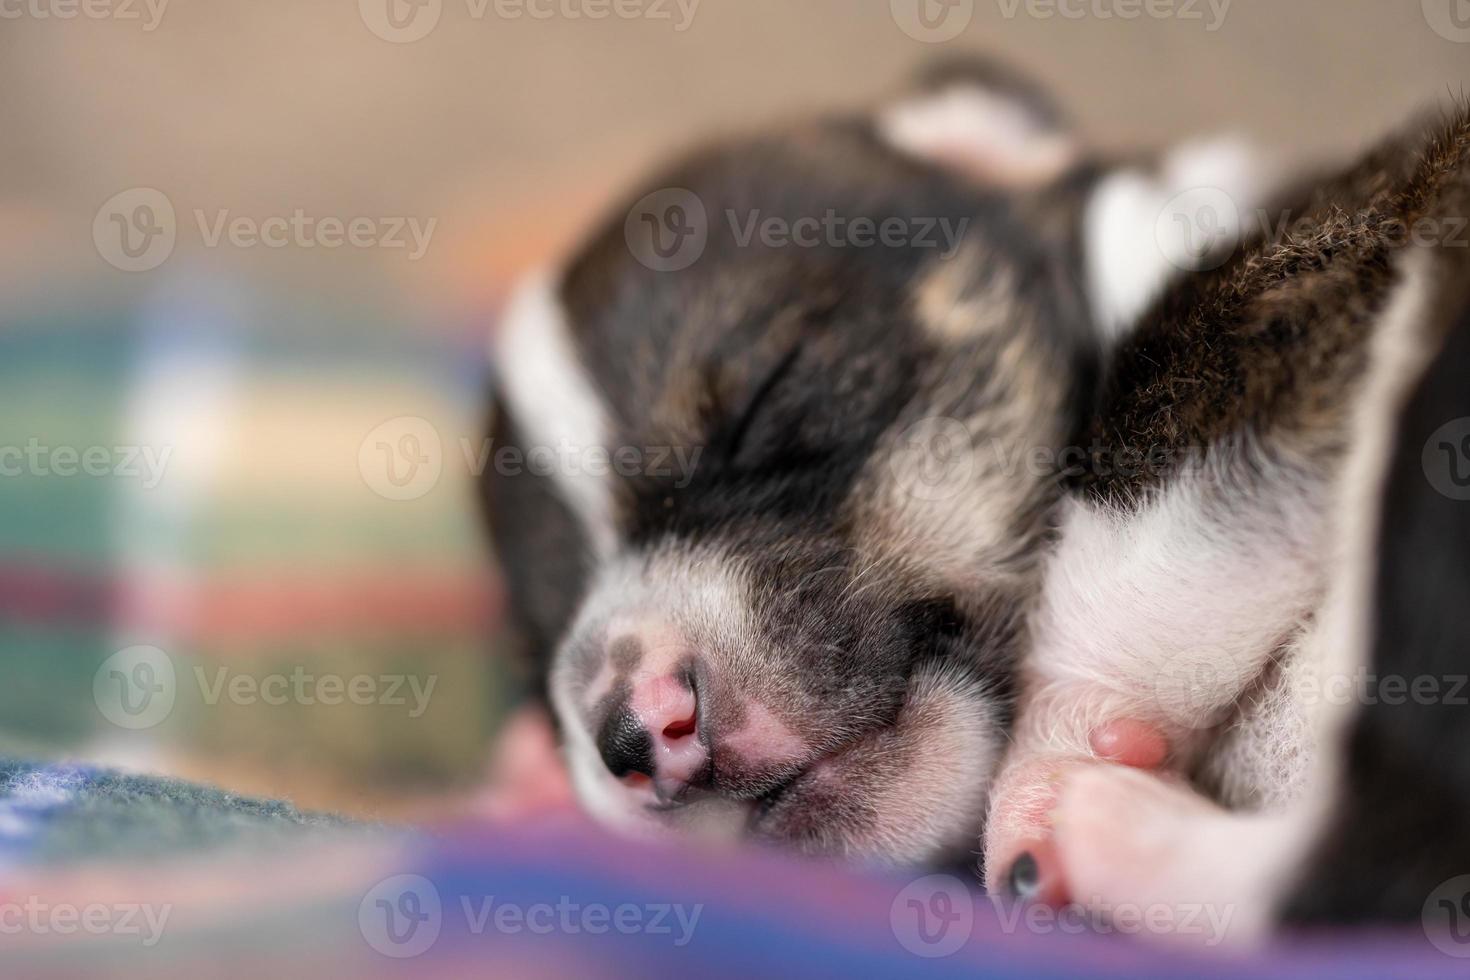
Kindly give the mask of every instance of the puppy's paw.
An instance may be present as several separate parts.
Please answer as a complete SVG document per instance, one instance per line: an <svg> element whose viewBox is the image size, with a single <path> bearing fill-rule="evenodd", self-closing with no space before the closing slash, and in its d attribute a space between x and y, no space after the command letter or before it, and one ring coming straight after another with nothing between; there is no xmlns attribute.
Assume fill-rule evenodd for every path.
<svg viewBox="0 0 1470 980"><path fill-rule="evenodd" d="M1067 900L1066 884L1051 841L1053 812L1061 785L1069 776L1093 769L1111 769L1111 764L1148 770L1162 770L1169 758L1169 742L1159 727L1132 718L1104 722L1093 729L1088 740L1088 755L1040 751L1014 753L996 784L986 830L986 864L989 887L994 891L1006 891L1024 899L1058 906Z"/></svg>
<svg viewBox="0 0 1470 980"><path fill-rule="evenodd" d="M1224 942L1245 945L1263 938L1269 928L1280 875L1294 838L1281 818L1225 811L1180 782L1134 769L1112 766L1075 771L1064 778L1053 813L1055 861L1066 881L1070 900L1086 908L1095 919L1123 930L1125 921L1146 936L1212 946Z"/></svg>
<svg viewBox="0 0 1470 980"><path fill-rule="evenodd" d="M1066 902L1066 892L1051 845L1053 813L1064 777L1100 764L1081 756L1046 755L1008 761L994 788L984 838L986 886L992 892L1055 906Z"/></svg>

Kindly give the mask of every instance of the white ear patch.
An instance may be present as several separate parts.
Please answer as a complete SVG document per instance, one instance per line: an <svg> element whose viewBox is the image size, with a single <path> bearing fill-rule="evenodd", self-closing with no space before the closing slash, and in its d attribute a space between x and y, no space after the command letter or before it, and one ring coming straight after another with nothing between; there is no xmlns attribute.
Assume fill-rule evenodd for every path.
<svg viewBox="0 0 1470 980"><path fill-rule="evenodd" d="M607 446L610 429L604 404L579 360L552 277L544 274L529 278L518 289L508 305L492 345L502 391L523 440L528 468L538 467L533 452L552 462L550 475L562 498L579 520L598 558L604 559L614 551L616 535L613 517L613 492L609 476L589 473L589 467L561 465L569 448L574 453Z"/></svg>
<svg viewBox="0 0 1470 980"><path fill-rule="evenodd" d="M1135 168L1120 169L1101 180L1088 201L1083 219L1086 278L1095 318L1106 340L1114 340L1126 333L1172 280L1188 272L1216 267L1251 229L1250 222L1274 186L1266 164L1245 142L1232 138L1182 144L1167 156L1156 174Z"/></svg>
<svg viewBox="0 0 1470 980"><path fill-rule="evenodd" d="M1070 136L1052 128L1016 100L967 85L958 85L902 101L883 111L878 118L878 131L886 141L905 154L958 170L986 184L1017 188L1039 186L1057 178L1078 157L1078 148Z"/></svg>

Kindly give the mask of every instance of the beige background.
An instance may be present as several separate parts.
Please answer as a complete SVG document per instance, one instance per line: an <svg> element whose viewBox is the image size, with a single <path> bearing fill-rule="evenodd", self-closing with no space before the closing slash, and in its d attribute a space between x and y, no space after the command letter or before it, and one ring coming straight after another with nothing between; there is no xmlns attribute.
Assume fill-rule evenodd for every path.
<svg viewBox="0 0 1470 980"><path fill-rule="evenodd" d="M972 0L969 26L949 44L922 44L899 30L887 0L699 0L687 30L676 32L674 19L497 18L493 0L477 20L467 0L443 0L440 21L426 38L406 45L384 41L368 30L356 0L173 0L152 32L137 20L0 19L0 251L8 256L0 285L33 286L38 267L94 273L105 290L137 286L98 263L87 233L97 206L123 187L161 188L181 210L199 207L262 215L302 208L314 213L433 216L440 221L431 254L418 264L373 252L254 251L228 260L319 288L344 274L359 288L378 289L377 270L425 304L487 290L487 279L543 251L635 171L698 136L814 108L857 103L879 94L927 58L952 50L991 51L1027 69L1053 87L1099 145L1126 147L1219 128L1243 131L1295 156L1321 156L1352 148L1424 104L1464 91L1470 72L1470 43L1454 43L1431 30L1420 0L1233 0L1215 32L1207 0L1194 5L1204 19L1102 18L1090 10L1120 10L1119 0L1081 0L1083 19L1031 17L1027 0ZM579 10L584 0L553 0Z"/></svg>

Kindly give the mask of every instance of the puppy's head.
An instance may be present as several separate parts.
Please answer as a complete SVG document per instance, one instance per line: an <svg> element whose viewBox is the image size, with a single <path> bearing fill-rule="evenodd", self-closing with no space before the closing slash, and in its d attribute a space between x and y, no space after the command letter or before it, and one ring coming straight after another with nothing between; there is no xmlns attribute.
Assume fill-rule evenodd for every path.
<svg viewBox="0 0 1470 980"><path fill-rule="evenodd" d="M635 194L566 266L521 288L496 336L498 387L484 497L518 619L543 668L578 794L594 813L621 826L772 839L808 851L907 864L974 850L1007 718L1009 682L1056 482L1042 450L1065 442L1091 357L1076 269L1073 204L1080 201L1053 117L989 70L968 78L949 70L918 94L876 116L832 121L698 153Z"/></svg>

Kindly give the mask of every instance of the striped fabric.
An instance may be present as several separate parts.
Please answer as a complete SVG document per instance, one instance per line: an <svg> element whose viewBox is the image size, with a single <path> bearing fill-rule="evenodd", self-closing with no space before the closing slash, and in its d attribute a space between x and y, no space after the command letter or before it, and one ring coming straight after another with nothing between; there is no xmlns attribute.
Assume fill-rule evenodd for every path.
<svg viewBox="0 0 1470 980"><path fill-rule="evenodd" d="M471 497L486 380L485 317L415 329L386 317L314 306L209 280L163 279L137 308L0 314L0 416L6 420L0 467L0 707L0 746L28 755L77 755L237 783L319 805L376 812L406 793L424 795L471 785L478 779L485 747L515 680L495 658L501 603ZM164 651L175 669L176 699L167 717L141 731L118 726L94 704L93 680L113 654L141 643ZM434 689L424 710L413 716L386 694L372 704L267 703L217 694L240 674L255 685L275 677L373 682L380 693L407 676ZM435 484L409 500L384 497L370 435L387 421L422 418L440 438L441 472ZM90 451L106 462L106 473L80 473L74 458Z"/></svg>
<svg viewBox="0 0 1470 980"><path fill-rule="evenodd" d="M22 827L36 849L71 810L126 795L111 817L126 822L127 807L171 805L237 826L241 837L274 826L268 844L196 847L143 862L123 858L79 863L76 851L10 865L0 903L0 940L8 976L198 977L202 976L631 977L895 976L1032 978L1153 977L1464 977L1465 962L1433 948L1422 931L1299 938L1252 957L1142 944L1146 918L1088 930L1084 922L996 904L951 876L899 877L851 872L759 851L702 853L685 846L630 842L559 811L514 824L453 825L409 833L325 825L296 811L177 783L157 785L89 770L11 765L0 783L0 835Z"/></svg>

